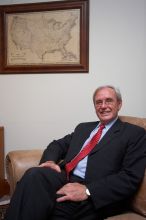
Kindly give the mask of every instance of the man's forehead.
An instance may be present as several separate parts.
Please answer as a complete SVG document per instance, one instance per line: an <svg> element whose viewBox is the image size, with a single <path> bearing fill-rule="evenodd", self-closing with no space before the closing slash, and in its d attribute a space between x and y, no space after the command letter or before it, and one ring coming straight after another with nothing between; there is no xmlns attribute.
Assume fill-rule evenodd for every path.
<svg viewBox="0 0 146 220"><path fill-rule="evenodd" d="M109 88L102 88L104 89L100 89L99 92L98 90L95 97L97 98L98 97L104 97L102 98L106 97L108 98L109 97L115 97L116 95L115 91L113 89Z"/></svg>

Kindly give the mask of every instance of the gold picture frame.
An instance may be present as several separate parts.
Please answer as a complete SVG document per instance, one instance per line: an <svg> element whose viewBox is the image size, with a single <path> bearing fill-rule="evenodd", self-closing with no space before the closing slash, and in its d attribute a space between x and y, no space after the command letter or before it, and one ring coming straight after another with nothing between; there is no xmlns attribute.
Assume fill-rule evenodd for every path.
<svg viewBox="0 0 146 220"><path fill-rule="evenodd" d="M89 70L89 0L72 0L70 1L44 2L42 3L17 4L0 6L0 74L25 73L87 73Z"/></svg>

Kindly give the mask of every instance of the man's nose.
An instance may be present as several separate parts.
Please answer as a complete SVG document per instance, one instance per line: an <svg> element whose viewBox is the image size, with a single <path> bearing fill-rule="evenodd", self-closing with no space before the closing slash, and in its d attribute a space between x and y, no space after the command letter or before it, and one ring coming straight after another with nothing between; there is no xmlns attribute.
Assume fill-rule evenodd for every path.
<svg viewBox="0 0 146 220"><path fill-rule="evenodd" d="M103 108L107 107L106 101L102 101L101 106Z"/></svg>

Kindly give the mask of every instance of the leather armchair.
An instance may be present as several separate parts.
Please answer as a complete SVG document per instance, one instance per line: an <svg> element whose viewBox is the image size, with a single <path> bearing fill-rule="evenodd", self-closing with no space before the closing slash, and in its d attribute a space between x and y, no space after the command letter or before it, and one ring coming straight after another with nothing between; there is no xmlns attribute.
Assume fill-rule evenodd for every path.
<svg viewBox="0 0 146 220"><path fill-rule="evenodd" d="M10 194L12 195L15 189L16 184L20 179L26 170L31 167L36 166L37 166L41 157L43 150L39 149L34 149L32 150L18 150L9 152L6 157L6 168L7 178L10 185ZM132 211L128 213L126 213L112 217L109 217L108 220L146 220L146 171L144 177L138 192L135 195L132 202L131 203ZM120 116L120 117L122 121L126 121L130 123L138 125L146 129L146 118L142 118L127 116Z"/></svg>

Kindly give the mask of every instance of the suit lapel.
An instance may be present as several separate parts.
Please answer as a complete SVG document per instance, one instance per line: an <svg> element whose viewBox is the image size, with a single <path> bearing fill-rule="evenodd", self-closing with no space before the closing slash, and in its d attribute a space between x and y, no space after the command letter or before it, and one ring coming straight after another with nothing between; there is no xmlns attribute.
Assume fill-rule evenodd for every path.
<svg viewBox="0 0 146 220"><path fill-rule="evenodd" d="M91 152L90 155L94 153L99 150L105 146L107 146L107 144L111 142L112 139L116 137L119 133L121 129L121 125L122 123L119 118L112 127L111 127L100 141Z"/></svg>
<svg viewBox="0 0 146 220"><path fill-rule="evenodd" d="M84 129L81 129L80 136L79 134L79 139L77 140L77 144L74 144L73 147L71 147L67 155L66 160L67 162L73 159L80 151L83 145L87 139L90 135L91 132L95 129L99 122L94 122L86 125Z"/></svg>
<svg viewBox="0 0 146 220"><path fill-rule="evenodd" d="M84 143L90 135L91 132L95 129L99 122L94 122L86 125L84 129L81 128L81 135L78 136L81 137L77 140L77 144L73 143L73 145L69 150L67 155L65 159L65 162L67 162L71 160L78 154L82 147ZM108 145L106 144L109 143L110 145L111 139L112 139L116 137L118 135L121 128L121 125L122 123L119 118L115 123L108 131L101 140L90 153L89 156L96 152L102 148Z"/></svg>

